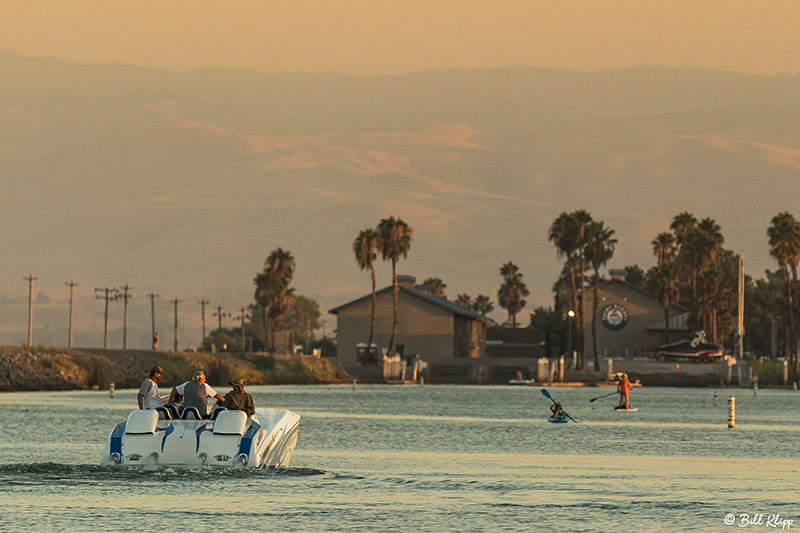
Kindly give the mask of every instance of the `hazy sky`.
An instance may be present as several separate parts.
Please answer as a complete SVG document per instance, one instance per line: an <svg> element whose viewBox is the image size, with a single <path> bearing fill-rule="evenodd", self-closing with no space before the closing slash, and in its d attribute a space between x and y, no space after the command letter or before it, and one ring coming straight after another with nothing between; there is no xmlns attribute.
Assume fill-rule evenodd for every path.
<svg viewBox="0 0 800 533"><path fill-rule="evenodd" d="M423 70L521 65L586 70L643 65L706 67L755 74L798 73L800 3L795 0L681 0L659 1L623 0L553 2L533 0L388 1L376 0L6 0L0 3L0 48L31 56L50 56L90 62L122 62L181 71L210 65L276 71L339 71L356 74L397 73Z"/></svg>

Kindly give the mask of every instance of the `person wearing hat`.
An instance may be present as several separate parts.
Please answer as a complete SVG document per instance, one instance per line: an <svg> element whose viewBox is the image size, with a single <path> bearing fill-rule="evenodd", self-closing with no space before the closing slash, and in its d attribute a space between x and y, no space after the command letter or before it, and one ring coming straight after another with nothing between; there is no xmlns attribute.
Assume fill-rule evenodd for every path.
<svg viewBox="0 0 800 533"><path fill-rule="evenodd" d="M139 409L154 409L163 405L160 397L157 383L163 372L161 366L153 366L150 370L149 377L144 380L139 390L137 398Z"/></svg>
<svg viewBox="0 0 800 533"><path fill-rule="evenodd" d="M224 401L220 404L227 409L232 410L240 410L245 412L248 417L252 416L255 412L254 402L252 396L244 390L244 382L241 378L230 380L229 383L233 389L226 395Z"/></svg>

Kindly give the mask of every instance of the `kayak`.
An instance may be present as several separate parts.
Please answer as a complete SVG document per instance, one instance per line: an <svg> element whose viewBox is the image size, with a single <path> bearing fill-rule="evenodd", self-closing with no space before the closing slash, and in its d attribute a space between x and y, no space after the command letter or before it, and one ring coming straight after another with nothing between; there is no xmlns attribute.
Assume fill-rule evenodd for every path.
<svg viewBox="0 0 800 533"><path fill-rule="evenodd" d="M564 423L568 422L568 418L566 416L556 417L550 416L548 419L549 422L554 423Z"/></svg>
<svg viewBox="0 0 800 533"><path fill-rule="evenodd" d="M638 408L624 408L617 406L613 408L616 409L614 410L621 412L637 412L638 410Z"/></svg>

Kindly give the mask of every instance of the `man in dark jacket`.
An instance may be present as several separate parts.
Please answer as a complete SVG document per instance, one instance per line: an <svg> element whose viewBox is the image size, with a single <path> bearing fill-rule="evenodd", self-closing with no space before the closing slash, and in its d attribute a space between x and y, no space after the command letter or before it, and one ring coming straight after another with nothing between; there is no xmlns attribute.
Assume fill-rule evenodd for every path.
<svg viewBox="0 0 800 533"><path fill-rule="evenodd" d="M244 383L242 379L236 379L228 381L233 388L225 397L222 406L230 410L240 410L245 412L248 417L256 413L252 396L244 390Z"/></svg>

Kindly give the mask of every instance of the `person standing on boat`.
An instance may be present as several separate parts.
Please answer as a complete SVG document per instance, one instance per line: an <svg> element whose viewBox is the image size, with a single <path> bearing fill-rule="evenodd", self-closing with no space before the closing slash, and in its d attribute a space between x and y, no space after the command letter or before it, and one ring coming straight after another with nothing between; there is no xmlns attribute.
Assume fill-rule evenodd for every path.
<svg viewBox="0 0 800 533"><path fill-rule="evenodd" d="M240 410L245 412L248 417L252 416L255 412L254 402L252 396L244 390L244 381L240 378L238 379L230 380L229 383L234 389L227 394L221 405L227 409L232 410Z"/></svg>
<svg viewBox="0 0 800 533"><path fill-rule="evenodd" d="M618 408L623 409L629 409L629 393L631 388L631 384L628 378L627 374L623 373L622 377L619 382L617 386L617 390L620 394L620 403Z"/></svg>
<svg viewBox="0 0 800 533"><path fill-rule="evenodd" d="M203 371L197 371L194 375L191 381L185 382L173 388L170 397L170 402L175 401L179 395L183 397L183 405L184 409L191 407L197 408L203 417L207 416L207 398L215 398L220 401L224 401L224 398L206 383L206 377Z"/></svg>
<svg viewBox="0 0 800 533"><path fill-rule="evenodd" d="M157 384L158 380L161 376L163 371L160 366L153 366L150 371L149 377L144 380L139 390L137 397L138 405L139 409L154 409L162 405Z"/></svg>

